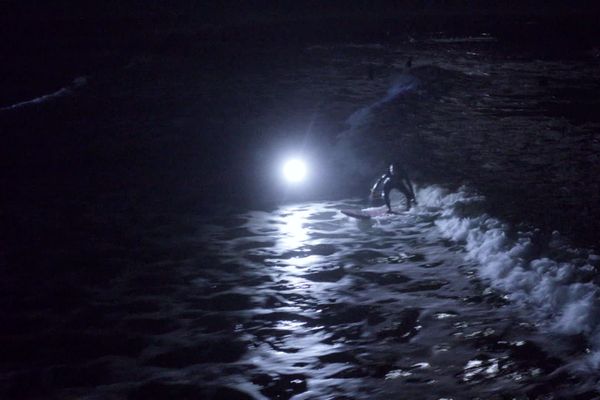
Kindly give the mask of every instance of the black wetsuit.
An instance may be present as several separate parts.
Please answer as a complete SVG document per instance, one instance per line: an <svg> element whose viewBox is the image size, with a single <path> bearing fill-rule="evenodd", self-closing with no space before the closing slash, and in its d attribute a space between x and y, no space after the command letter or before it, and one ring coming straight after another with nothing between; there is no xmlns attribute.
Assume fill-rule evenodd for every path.
<svg viewBox="0 0 600 400"><path fill-rule="evenodd" d="M371 190L372 193L376 191L379 186L382 185L382 194L389 211L391 211L391 208L389 194L392 189L396 189L403 193L407 201L407 208L410 208L411 201L416 202L415 195L410 181L406 172L396 165L392 174L389 171L382 175L374 185Z"/></svg>

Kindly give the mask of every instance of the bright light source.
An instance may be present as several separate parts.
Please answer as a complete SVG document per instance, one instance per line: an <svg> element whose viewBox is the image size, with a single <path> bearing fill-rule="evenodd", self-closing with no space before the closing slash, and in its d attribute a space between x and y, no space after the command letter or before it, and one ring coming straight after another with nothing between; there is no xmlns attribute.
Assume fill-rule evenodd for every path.
<svg viewBox="0 0 600 400"><path fill-rule="evenodd" d="M307 169L306 165L302 160L298 159L291 159L284 163L283 168L283 173L284 177L288 182L292 183L296 183L300 182L304 180L307 174Z"/></svg>

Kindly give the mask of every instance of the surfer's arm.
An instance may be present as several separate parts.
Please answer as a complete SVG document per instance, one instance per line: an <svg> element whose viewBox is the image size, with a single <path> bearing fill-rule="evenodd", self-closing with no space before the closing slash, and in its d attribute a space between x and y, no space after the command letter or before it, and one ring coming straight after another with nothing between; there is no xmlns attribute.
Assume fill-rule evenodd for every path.
<svg viewBox="0 0 600 400"><path fill-rule="evenodd" d="M370 191L371 196L374 194L377 189L385 179L387 176L387 174L384 174L378 179L372 187Z"/></svg>

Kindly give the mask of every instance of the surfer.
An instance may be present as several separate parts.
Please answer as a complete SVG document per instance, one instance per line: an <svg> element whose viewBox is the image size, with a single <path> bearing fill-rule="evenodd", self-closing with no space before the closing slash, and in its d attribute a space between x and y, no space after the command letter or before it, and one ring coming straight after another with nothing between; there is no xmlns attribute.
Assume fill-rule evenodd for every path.
<svg viewBox="0 0 600 400"><path fill-rule="evenodd" d="M396 189L403 193L406 198L407 204L407 210L410 209L411 201L417 204L412 184L406 172L399 163L395 162L390 164L387 172L381 176L373 186L370 192L370 198L374 199L383 197L389 213L392 213L389 196L391 189Z"/></svg>

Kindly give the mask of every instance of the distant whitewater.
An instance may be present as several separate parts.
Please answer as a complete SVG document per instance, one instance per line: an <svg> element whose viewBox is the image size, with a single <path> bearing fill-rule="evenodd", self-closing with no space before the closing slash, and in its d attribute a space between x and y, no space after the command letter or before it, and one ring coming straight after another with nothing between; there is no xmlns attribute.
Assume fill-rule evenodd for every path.
<svg viewBox="0 0 600 400"><path fill-rule="evenodd" d="M26 101L20 102L1 108L0 107L0 111L4 111L17 109L25 107L32 106L48 102L61 97L67 96L73 93L73 91L87 84L87 77L82 76L74 79L71 84L58 90L54 92L37 97Z"/></svg>

